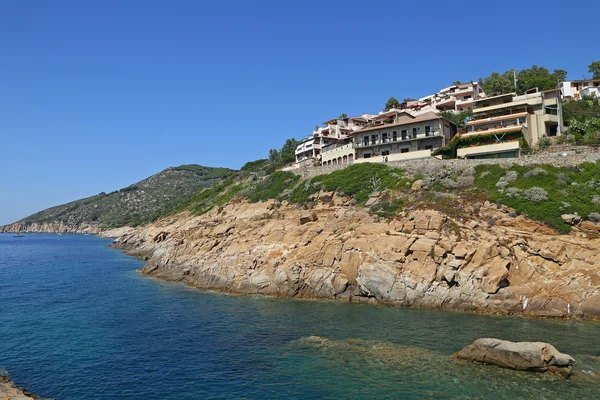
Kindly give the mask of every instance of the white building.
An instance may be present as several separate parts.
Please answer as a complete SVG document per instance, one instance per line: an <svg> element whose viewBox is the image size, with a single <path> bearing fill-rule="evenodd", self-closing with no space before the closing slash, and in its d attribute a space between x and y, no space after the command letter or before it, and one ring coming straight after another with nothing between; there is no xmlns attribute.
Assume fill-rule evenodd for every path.
<svg viewBox="0 0 600 400"><path fill-rule="evenodd" d="M589 96L593 97L600 98L600 79L589 79L585 80L564 81L559 84L561 92L563 98L580 99L584 96Z"/></svg>
<svg viewBox="0 0 600 400"><path fill-rule="evenodd" d="M478 82L469 82L450 86L442 89L437 93L423 97L418 100L418 105L421 106L429 105L438 111L454 111L458 112L472 109L474 101L485 97L485 93Z"/></svg>

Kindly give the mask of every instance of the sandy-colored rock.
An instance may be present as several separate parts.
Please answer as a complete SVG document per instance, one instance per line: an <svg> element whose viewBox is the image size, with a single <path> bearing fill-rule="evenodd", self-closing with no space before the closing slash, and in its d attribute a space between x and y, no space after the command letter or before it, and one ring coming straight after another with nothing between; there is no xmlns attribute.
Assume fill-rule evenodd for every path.
<svg viewBox="0 0 600 400"><path fill-rule="evenodd" d="M0 400L31 400L38 399L38 396L28 392L24 389L16 386L8 377L4 375L0 375Z"/></svg>
<svg viewBox="0 0 600 400"><path fill-rule="evenodd" d="M477 340L472 344L464 348L460 351L454 354L455 357L465 360L497 365L506 368L538 372L545 372L549 371L557 374L561 376L568 377L571 373L572 367L575 361L570 355L561 353L550 344L541 342L513 342L491 338L483 338Z"/></svg>
<svg viewBox="0 0 600 400"><path fill-rule="evenodd" d="M562 216L561 214L561 219L565 222L572 225L579 223L581 221L581 217L575 214L563 214Z"/></svg>
<svg viewBox="0 0 600 400"><path fill-rule="evenodd" d="M600 248L600 240L577 232L562 236L522 216L512 218L504 225L488 225L488 218L506 211L492 206L468 217L478 223L466 227L457 220L448 225L449 217L434 210L414 210L403 213L395 219L378 222L366 209L347 204L331 205L328 193L320 193L314 209L297 210L294 204L269 202L258 203L234 202L198 217L183 213L128 232L114 242L114 246L148 261L141 273L168 280L182 281L194 287L237 293L257 293L277 296L324 299L464 310L495 313L522 313L533 316L600 318L600 257L596 249Z"/></svg>

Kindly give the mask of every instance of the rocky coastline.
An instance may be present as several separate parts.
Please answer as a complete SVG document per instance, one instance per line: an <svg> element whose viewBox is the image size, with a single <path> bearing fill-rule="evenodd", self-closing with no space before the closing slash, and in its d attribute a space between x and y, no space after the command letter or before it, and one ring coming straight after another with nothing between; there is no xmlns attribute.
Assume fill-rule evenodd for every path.
<svg viewBox="0 0 600 400"><path fill-rule="evenodd" d="M8 376L0 374L0 400L32 400L39 399L39 397L29 392L25 389L17 386L10 380Z"/></svg>
<svg viewBox="0 0 600 400"><path fill-rule="evenodd" d="M104 231L98 224L66 224L62 222L53 221L55 222L36 223L38 222L30 223L18 222L0 227L0 233L60 233L83 234L98 234Z"/></svg>
<svg viewBox="0 0 600 400"><path fill-rule="evenodd" d="M600 240L597 235L575 230L567 235L561 235L542 224L514 214L511 209L486 202L465 203L461 218L451 217L445 213L430 209L413 209L386 221L355 205L352 198L321 192L311 207L300 207L283 202L270 201L252 204L238 199L198 217L184 212L137 229L116 239L112 246L147 261L140 273L165 280L183 282L196 288L239 294L259 294L283 297L322 299L502 314L520 314L537 317L600 319Z"/></svg>

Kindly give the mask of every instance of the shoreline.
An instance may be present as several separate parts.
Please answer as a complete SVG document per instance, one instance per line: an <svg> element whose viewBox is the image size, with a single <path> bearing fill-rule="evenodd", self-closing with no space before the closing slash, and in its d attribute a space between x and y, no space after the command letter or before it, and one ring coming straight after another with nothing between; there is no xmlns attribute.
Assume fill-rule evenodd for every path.
<svg viewBox="0 0 600 400"><path fill-rule="evenodd" d="M263 203L244 203L230 204L201 216L183 214L156 222L115 240L110 246L147 263L137 272L153 278L182 283L191 288L231 295L259 295L268 297L336 301L438 310L455 310L469 313L581 320L600 320L600 290L593 259L598 258L599 241L574 234L560 235L548 231L547 227L522 217L507 217L509 210L490 205L481 207L483 221L491 214L506 225L489 227L475 220L457 221L434 211L417 210L398 221L379 222L364 210L338 205L322 204L312 209L313 221L297 223L308 212L271 201ZM454 227L454 233L445 227Z"/></svg>
<svg viewBox="0 0 600 400"><path fill-rule="evenodd" d="M17 386L5 373L0 373L0 399L13 399L26 400L35 400L40 399L37 395L33 394L23 387Z"/></svg>

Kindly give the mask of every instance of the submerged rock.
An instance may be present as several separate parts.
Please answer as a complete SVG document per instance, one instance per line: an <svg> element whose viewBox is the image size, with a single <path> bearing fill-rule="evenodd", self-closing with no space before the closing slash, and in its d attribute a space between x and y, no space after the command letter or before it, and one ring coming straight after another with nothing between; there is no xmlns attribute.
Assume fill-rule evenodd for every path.
<svg viewBox="0 0 600 400"><path fill-rule="evenodd" d="M575 360L568 354L561 353L550 344L541 342L513 342L491 338L481 338L453 355L456 357L465 360L497 365L501 367L519 370L542 372L552 372L564 377L570 376Z"/></svg>

